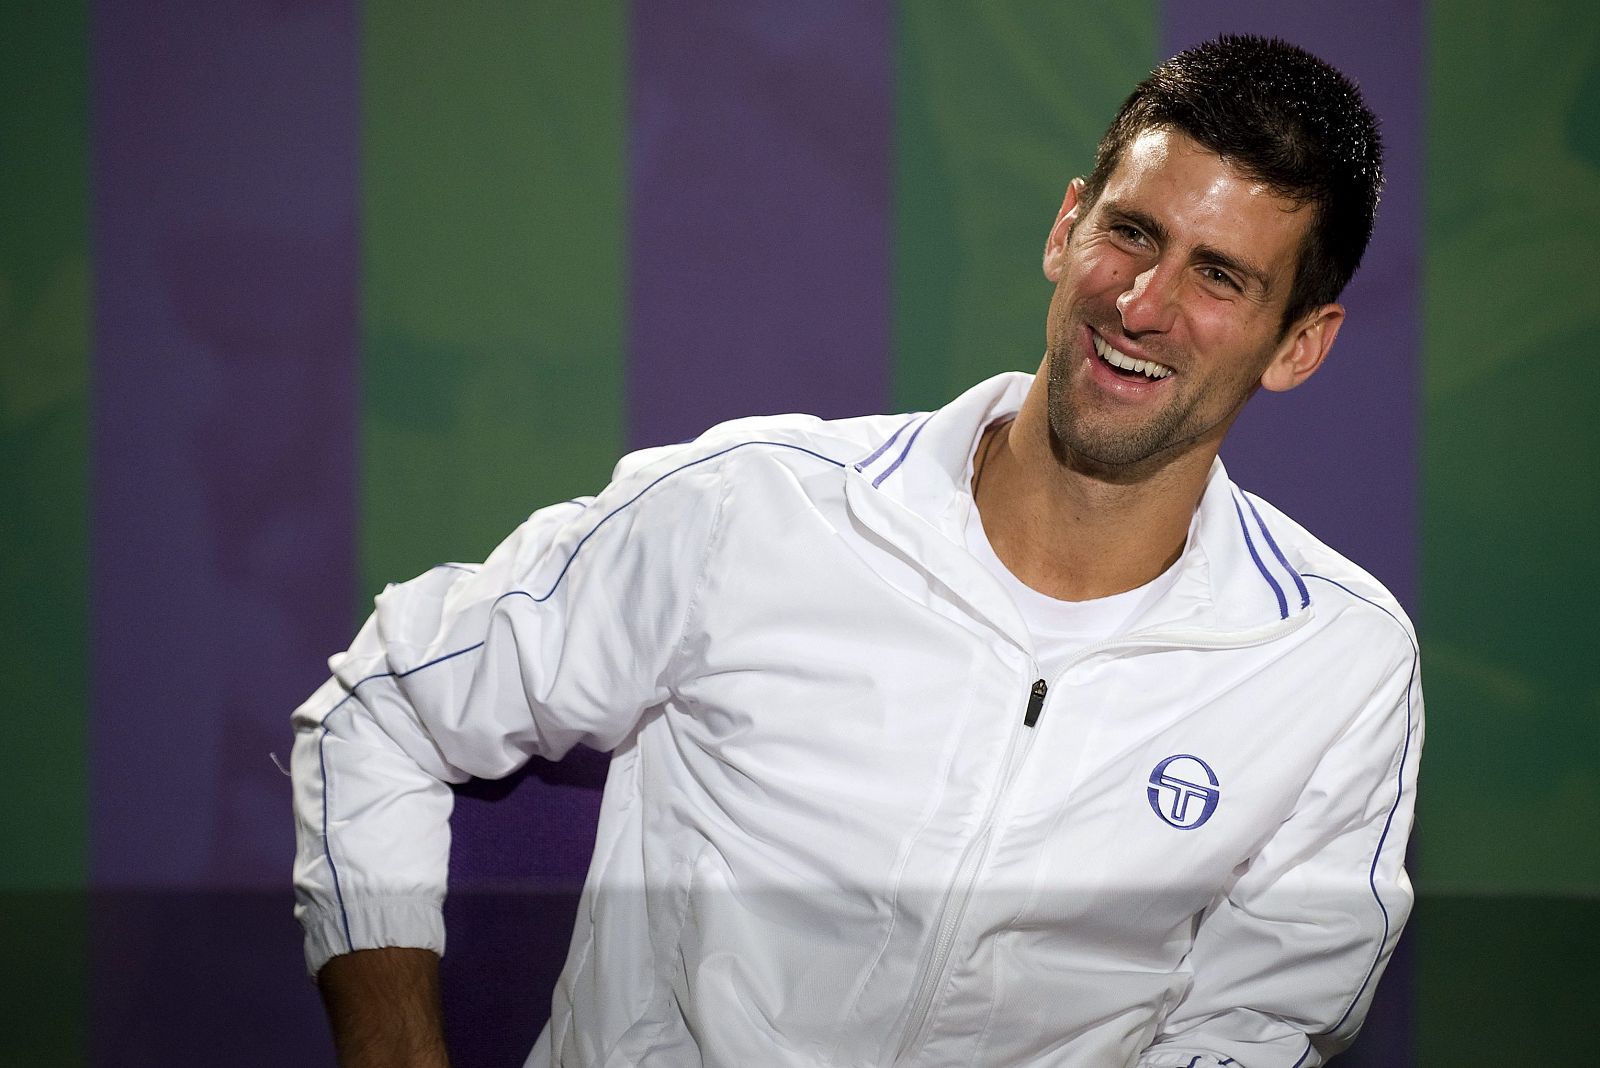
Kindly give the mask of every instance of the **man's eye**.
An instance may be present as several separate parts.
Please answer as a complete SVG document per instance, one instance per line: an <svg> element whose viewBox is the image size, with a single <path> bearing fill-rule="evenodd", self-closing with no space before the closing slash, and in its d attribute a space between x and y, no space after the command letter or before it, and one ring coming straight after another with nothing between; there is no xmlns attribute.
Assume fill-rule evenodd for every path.
<svg viewBox="0 0 1600 1068"><path fill-rule="evenodd" d="M1145 237L1141 230L1131 225L1125 224L1113 224L1110 229L1114 235L1127 243L1135 245L1145 245Z"/></svg>
<svg viewBox="0 0 1600 1068"><path fill-rule="evenodd" d="M1201 269L1201 274L1208 282L1216 286L1236 291L1241 288L1237 282L1230 274L1216 267L1206 267Z"/></svg>

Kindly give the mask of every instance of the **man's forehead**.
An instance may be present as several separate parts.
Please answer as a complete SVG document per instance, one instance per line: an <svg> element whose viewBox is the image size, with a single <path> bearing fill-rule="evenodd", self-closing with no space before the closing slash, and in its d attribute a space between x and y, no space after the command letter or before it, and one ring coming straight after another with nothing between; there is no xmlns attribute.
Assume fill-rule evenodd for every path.
<svg viewBox="0 0 1600 1068"><path fill-rule="evenodd" d="M1210 176L1213 186L1229 184L1245 191L1252 197L1277 200L1291 213L1298 207L1297 203L1277 195L1267 183L1241 169L1231 160L1180 131L1167 127L1158 126L1144 129L1127 144L1107 180L1106 189L1154 180L1173 179L1180 175L1192 179L1196 172L1214 171Z"/></svg>

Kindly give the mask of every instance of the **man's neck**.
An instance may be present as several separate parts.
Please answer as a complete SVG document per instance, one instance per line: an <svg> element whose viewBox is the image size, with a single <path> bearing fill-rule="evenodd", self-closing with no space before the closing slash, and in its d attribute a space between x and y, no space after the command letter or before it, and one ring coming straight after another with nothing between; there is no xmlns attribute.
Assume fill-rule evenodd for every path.
<svg viewBox="0 0 1600 1068"><path fill-rule="evenodd" d="M1051 446L1047 415L1036 406L1026 405L1014 421L987 429L974 463L974 494L986 535L997 556L1020 581L1039 592L1062 600L1083 601L1124 592L1152 581L1174 563L1182 551L1195 508L1205 487L1215 449L1200 448L1172 459L1132 479L1106 477L1061 461Z"/></svg>

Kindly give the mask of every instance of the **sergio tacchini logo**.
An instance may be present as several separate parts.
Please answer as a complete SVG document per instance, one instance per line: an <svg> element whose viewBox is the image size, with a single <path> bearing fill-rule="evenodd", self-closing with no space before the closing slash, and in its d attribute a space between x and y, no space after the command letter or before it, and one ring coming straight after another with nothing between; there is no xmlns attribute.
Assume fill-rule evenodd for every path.
<svg viewBox="0 0 1600 1068"><path fill-rule="evenodd" d="M1176 754L1159 761L1150 774L1147 795L1151 810L1167 824L1178 829L1194 829L1204 824L1214 813L1220 800L1219 780L1211 768L1199 757L1187 754Z"/></svg>

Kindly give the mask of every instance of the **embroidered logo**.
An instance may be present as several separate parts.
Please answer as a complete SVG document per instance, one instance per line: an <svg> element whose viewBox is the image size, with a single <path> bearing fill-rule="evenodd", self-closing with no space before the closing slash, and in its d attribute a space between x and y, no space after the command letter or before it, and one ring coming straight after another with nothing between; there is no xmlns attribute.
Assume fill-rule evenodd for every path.
<svg viewBox="0 0 1600 1068"><path fill-rule="evenodd" d="M1214 813L1220 800L1219 780L1211 768L1200 758L1189 754L1176 754L1159 761L1150 774L1147 796L1152 811L1167 824L1178 829L1194 829L1204 824Z"/></svg>

